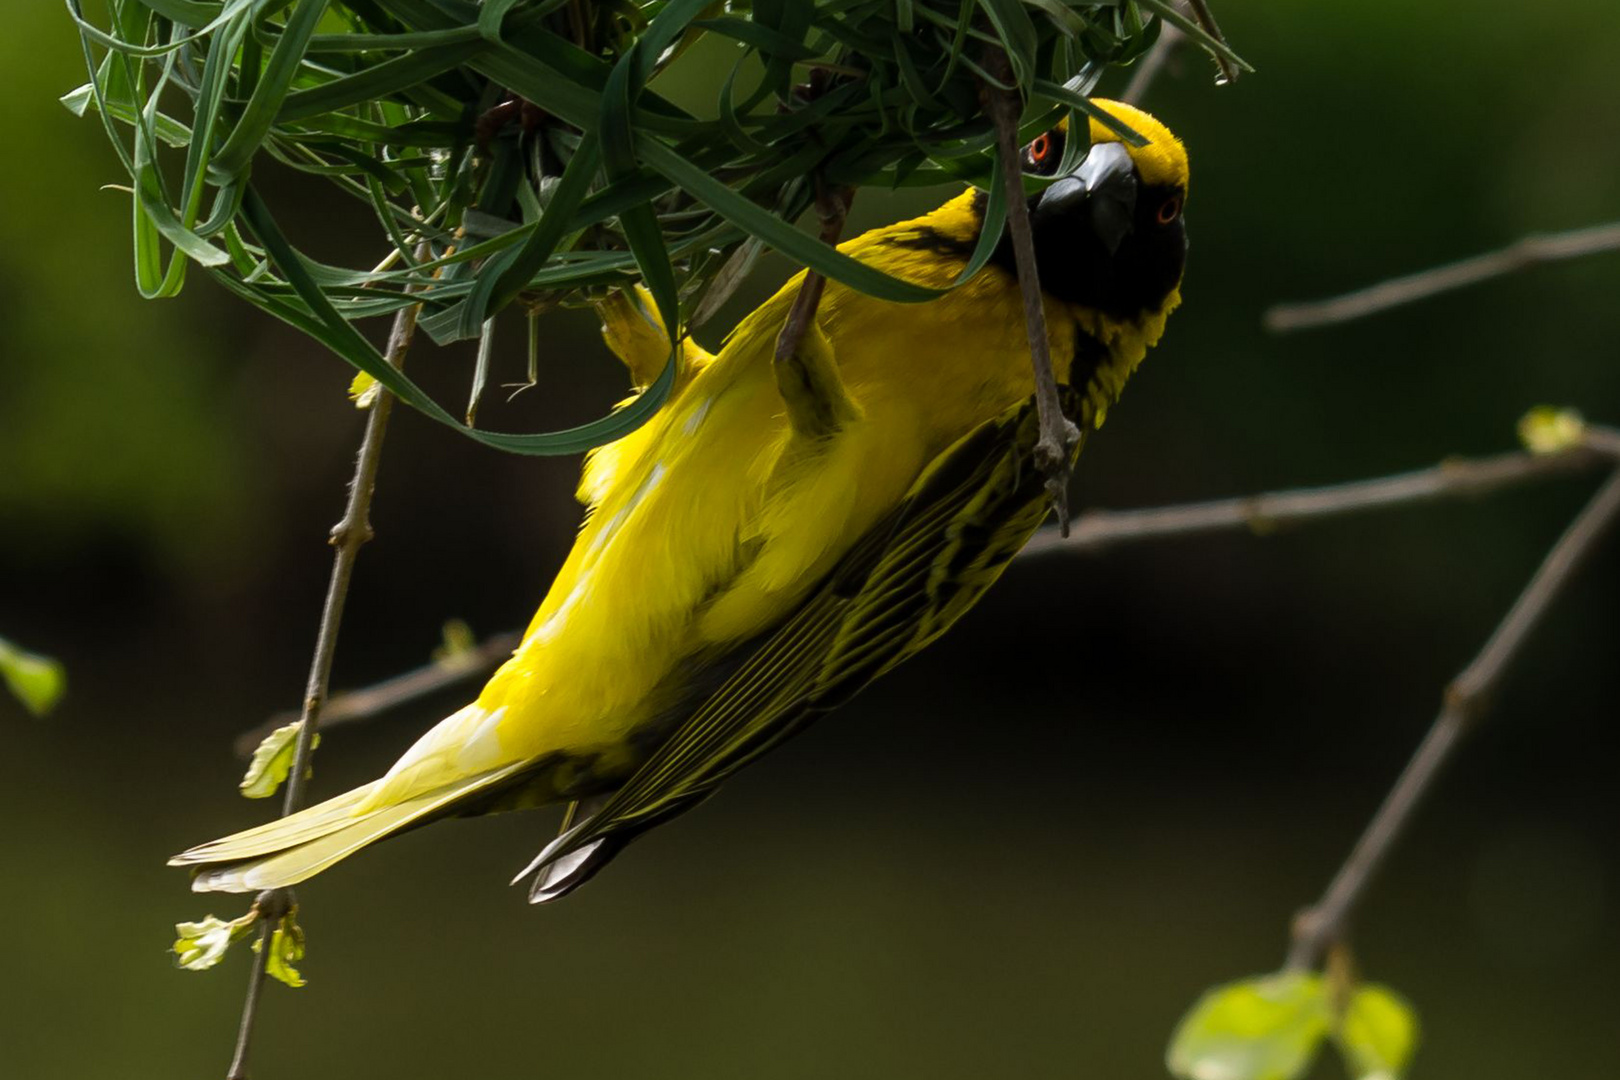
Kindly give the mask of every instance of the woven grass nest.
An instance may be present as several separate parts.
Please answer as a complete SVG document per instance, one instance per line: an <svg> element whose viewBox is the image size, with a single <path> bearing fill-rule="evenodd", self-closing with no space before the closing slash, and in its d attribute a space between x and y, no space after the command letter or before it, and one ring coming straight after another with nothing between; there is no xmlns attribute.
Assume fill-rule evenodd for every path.
<svg viewBox="0 0 1620 1080"><path fill-rule="evenodd" d="M63 98L75 112L98 114L128 173L133 196L136 284L148 298L177 294L193 261L234 293L302 330L420 410L493 446L522 453L570 453L620 436L648 417L666 397L673 367L632 405L580 429L511 435L464 425L391 365L357 324L419 306L419 324L439 343L487 335L496 315L516 302L531 313L591 300L635 280L646 285L672 335L711 316L764 247L860 290L894 301L923 301L935 295L855 262L794 225L824 189L982 182L995 174L995 134L980 105L983 87L1015 85L1026 101L1024 132L1031 136L1065 114L1097 113L1086 95L1105 69L1140 57L1168 21L1229 62L1242 62L1166 0L1072 3L1061 0L759 0L753 4L671 0L110 0L93 16L66 0L80 29L90 81ZM254 166L266 157L329 181L335 196L356 201L355 229L375 231L376 264L349 268L315 261L277 225L275 192L254 184ZM730 64L711 108L699 112L673 104L659 86L685 66L703 65L699 81L716 82L716 57Z"/></svg>

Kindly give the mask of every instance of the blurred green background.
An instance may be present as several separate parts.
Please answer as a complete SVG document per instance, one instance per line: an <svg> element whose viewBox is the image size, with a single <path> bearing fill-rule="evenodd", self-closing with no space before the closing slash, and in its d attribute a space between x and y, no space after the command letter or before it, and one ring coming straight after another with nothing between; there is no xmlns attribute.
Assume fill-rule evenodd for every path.
<svg viewBox="0 0 1620 1080"><path fill-rule="evenodd" d="M1210 537L1025 563L946 641L732 784L709 806L650 838L572 901L536 911L503 884L554 828L543 814L444 824L389 844L301 891L311 948L304 991L270 987L254 1057L256 1076L892 1077L1157 1077L1172 1024L1206 985L1277 966L1291 913L1317 894L1430 720L1442 683L1474 652L1594 482L1584 476L1471 503L1419 507L1262 538ZM175 972L165 954L173 921L241 910L231 898L192 897L165 855L271 813L236 796L232 736L298 699L329 562L324 533L336 517L362 419L343 397L349 370L197 276L179 301L141 303L130 282L128 206L98 124L73 119L54 99L83 80L76 38L57 4L16 5L0 44L0 121L10 136L0 202L0 633L67 662L71 695L47 723L0 699L0 835L9 967L0 987L0 1054L6 1077L194 1078L223 1072L247 974L241 954L204 975ZM1606 0L1553 0L1537 5L1226 2L1217 13L1258 74L1216 90L1205 60L1188 52L1147 101L1189 144L1194 168L1187 303L1081 467L1082 505L1137 506L1365 476L1510 447L1515 418L1544 400L1620 420L1616 258L1545 268L1332 331L1268 338L1260 311L1620 212L1620 10ZM1363 971L1413 998L1426 1022L1417 1075L1614 1077L1619 862L1610 747L1620 694L1620 545L1613 537L1564 600L1373 893L1354 934ZM384 457L372 545L360 560L335 678L355 686L422 662L449 616L487 633L523 623L570 544L574 461L505 457L400 412ZM490 426L531 430L592 417L622 393L623 377L579 312L550 317L543 387L483 414ZM315 789L327 794L374 775L421 729L461 702L455 692L326 740ZM363 210L290 179L278 203L294 236L339 236ZM471 354L423 350L412 371L446 401L464 394ZM856 208L861 227L919 211L943 195L864 192ZM776 288L790 267L767 260L737 312ZM521 377L521 331L514 321L499 380Z"/></svg>

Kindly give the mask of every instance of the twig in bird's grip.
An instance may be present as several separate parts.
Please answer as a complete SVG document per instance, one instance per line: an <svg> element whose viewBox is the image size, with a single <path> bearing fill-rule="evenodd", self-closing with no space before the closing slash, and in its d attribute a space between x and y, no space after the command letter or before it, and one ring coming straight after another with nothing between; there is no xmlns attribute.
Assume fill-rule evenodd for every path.
<svg viewBox="0 0 1620 1080"><path fill-rule="evenodd" d="M1035 256L1027 197L1024 193L1018 131L1023 101L1015 86L1010 61L1001 47L987 49L984 62L986 72L1004 85L981 83L981 99L996 129L1001 181L1006 190L1008 232L1012 239L1033 367L1040 434L1035 450L1035 464L1046 475L1046 489L1063 535L1067 536L1069 518L1067 496L1071 451L1081 435L1078 428L1063 414L1052 364L1043 299Z"/></svg>

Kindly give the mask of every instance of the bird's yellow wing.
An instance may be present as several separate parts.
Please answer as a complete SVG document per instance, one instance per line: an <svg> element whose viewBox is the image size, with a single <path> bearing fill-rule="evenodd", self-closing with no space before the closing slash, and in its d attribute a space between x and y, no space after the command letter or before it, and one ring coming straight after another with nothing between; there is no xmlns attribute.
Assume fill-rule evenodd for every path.
<svg viewBox="0 0 1620 1080"><path fill-rule="evenodd" d="M1046 517L1044 479L1030 464L1039 426L1034 403L1030 400L985 423L941 455L918 480L901 505L864 536L801 608L761 643L736 672L694 712L639 770L585 819L561 835L520 876L538 873L529 895L532 903L558 899L584 882L635 836L697 804L730 775L934 640L978 600ZM1077 397L1066 389L1065 411L1078 416Z"/></svg>

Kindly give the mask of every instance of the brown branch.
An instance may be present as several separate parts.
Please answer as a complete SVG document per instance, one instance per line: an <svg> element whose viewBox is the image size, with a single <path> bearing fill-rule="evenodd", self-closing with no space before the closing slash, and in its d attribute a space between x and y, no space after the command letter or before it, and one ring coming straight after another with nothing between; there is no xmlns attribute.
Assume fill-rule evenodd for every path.
<svg viewBox="0 0 1620 1080"><path fill-rule="evenodd" d="M374 536L369 515L381 450L394 398L382 389L370 408L343 516L331 532L330 542L336 550L307 682L293 764L288 777L282 816L294 814L303 804L316 733L327 692L342 615L358 551ZM259 946L255 954L233 1057L226 1080L246 1080L247 1059L271 948L271 938L281 915L291 908L291 890L267 890L254 900L260 916ZM418 308L410 305L396 313L387 350L388 363L401 367L414 335Z"/></svg>
<svg viewBox="0 0 1620 1080"><path fill-rule="evenodd" d="M1589 430L1585 446L1554 454L1507 453L1486 458L1449 460L1433 467L1382 478L1183 505L1137 510L1089 510L1073 519L1071 539L1062 540L1056 527L1042 531L1022 550L1020 558L1056 554L1097 554L1119 544L1242 528L1260 532L1292 524L1441 499L1478 496L1552 476L1570 474L1620 459L1620 433L1604 427ZM516 630L489 638L453 662L438 661L367 687L334 696L323 714L323 729L365 720L499 665L522 638ZM245 756L270 732L295 718L284 712L237 738L237 751Z"/></svg>
<svg viewBox="0 0 1620 1080"><path fill-rule="evenodd" d="M1070 451L1079 438L1078 428L1063 415L1052 365L1043 298L1036 261L1027 199L1024 193L1018 127L1023 107L1007 54L997 46L986 53L984 66L989 75L1003 84L981 83L981 99L996 129L998 154L1007 204L1007 228L1012 240L1032 360L1040 433L1034 452L1035 464L1046 475L1046 490L1065 536L1068 530L1067 486L1070 473Z"/></svg>
<svg viewBox="0 0 1620 1080"><path fill-rule="evenodd" d="M1620 249L1620 221L1552 234L1529 234L1505 248L1386 281L1333 298L1312 302L1283 304L1271 307L1262 318L1269 331L1280 333L1343 323L1538 265Z"/></svg>
<svg viewBox="0 0 1620 1080"><path fill-rule="evenodd" d="M1319 901L1296 918L1285 968L1297 971L1315 966L1325 950L1343 938L1349 920L1368 885L1409 824L1416 809L1464 735L1485 712L1490 699L1535 628L1607 528L1620 513L1620 472L1618 468L1561 536L1481 651L1445 689L1440 714Z"/></svg>
<svg viewBox="0 0 1620 1080"><path fill-rule="evenodd" d="M1507 453L1485 458L1449 460L1428 468L1380 478L1158 508L1119 511L1102 509L1085 511L1074 520L1072 537L1061 541L1054 530L1042 531L1022 551L1024 557L1051 553L1090 554L1120 543L1243 528L1259 532L1294 523L1437 499L1483 494L1543 477L1583 470L1618 456L1601 441L1614 434L1595 428L1585 446L1554 454Z"/></svg>

